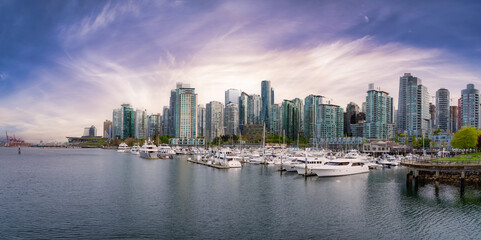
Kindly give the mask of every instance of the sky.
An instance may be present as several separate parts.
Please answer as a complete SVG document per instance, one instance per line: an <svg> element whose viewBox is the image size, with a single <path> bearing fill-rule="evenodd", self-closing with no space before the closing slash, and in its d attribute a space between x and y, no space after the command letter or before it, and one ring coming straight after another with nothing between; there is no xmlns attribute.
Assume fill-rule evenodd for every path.
<svg viewBox="0 0 481 240"><path fill-rule="evenodd" d="M453 106L468 82L481 89L481 1L359 1L246 0L242 1L87 1L56 0L50 1L0 0L0 133L8 132L33 143L39 142L66 141L66 136L82 136L83 128L93 125L102 133L103 121L112 119L112 110L126 102L151 113L161 113L163 106L168 106L170 92L177 82L190 83L196 90L199 105L215 100L224 102L224 91L230 88L240 89L249 94L260 94L262 80L270 80L275 92L275 103L281 103L283 99L304 98L310 94L322 95L344 108L350 101L361 105L365 99L368 84L372 83L392 96L397 107L399 77L408 72L420 78L432 97L439 88L450 89Z"/></svg>

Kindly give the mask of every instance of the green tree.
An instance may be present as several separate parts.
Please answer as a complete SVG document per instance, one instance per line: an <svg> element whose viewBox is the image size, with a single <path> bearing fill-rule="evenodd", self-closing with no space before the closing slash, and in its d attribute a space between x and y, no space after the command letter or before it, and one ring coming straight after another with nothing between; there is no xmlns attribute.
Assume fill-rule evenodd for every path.
<svg viewBox="0 0 481 240"><path fill-rule="evenodd" d="M438 135L441 131L439 128L437 129L433 132L434 135Z"/></svg>
<svg viewBox="0 0 481 240"><path fill-rule="evenodd" d="M476 129L476 128L469 126L468 127L464 127L454 134L453 138L451 142L451 146L454 148L461 149L476 149L476 146L478 142L478 136L481 135L481 131Z"/></svg>

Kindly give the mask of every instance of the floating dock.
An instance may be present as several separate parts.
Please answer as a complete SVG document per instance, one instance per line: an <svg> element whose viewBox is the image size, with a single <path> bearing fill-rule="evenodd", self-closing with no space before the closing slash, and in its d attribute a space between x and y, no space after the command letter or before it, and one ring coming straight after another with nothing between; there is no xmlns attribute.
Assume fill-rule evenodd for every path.
<svg viewBox="0 0 481 240"><path fill-rule="evenodd" d="M192 160L188 160L186 161L190 162L203 165L219 169L228 169L231 167L227 166L223 166L212 164L210 164L203 162Z"/></svg>

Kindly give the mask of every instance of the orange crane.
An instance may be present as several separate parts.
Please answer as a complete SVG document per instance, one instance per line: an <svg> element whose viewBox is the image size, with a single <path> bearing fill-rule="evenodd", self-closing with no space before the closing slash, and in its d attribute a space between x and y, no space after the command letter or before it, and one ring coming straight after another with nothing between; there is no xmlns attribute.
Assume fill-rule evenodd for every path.
<svg viewBox="0 0 481 240"><path fill-rule="evenodd" d="M6 132L6 146L24 146L26 145L24 140L18 139L15 137L15 134L13 137L9 137L7 131Z"/></svg>

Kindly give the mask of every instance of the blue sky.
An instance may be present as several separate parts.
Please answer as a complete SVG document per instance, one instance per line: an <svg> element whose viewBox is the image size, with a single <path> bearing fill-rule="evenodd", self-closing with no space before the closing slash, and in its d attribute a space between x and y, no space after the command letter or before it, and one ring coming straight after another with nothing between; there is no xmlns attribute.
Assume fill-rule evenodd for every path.
<svg viewBox="0 0 481 240"><path fill-rule="evenodd" d="M481 37L481 1L475 1L62 1L0 1L0 119L0 131L6 130L31 141L65 141L64 137L82 135L83 128L93 124L100 130L104 119L111 119L112 109L125 102L147 109L151 113L161 112L163 106L168 105L169 91L175 87L175 82L189 82L197 91L200 104L213 100L223 101L225 89L238 88L248 93L260 93L260 80L270 79L276 92L276 102L312 94L324 95L343 107L351 101L361 104L365 97L368 84L372 83L391 94L397 102L399 76L408 71L421 78L432 96L441 87L448 88L455 100L467 83L473 83L480 89Z"/></svg>

